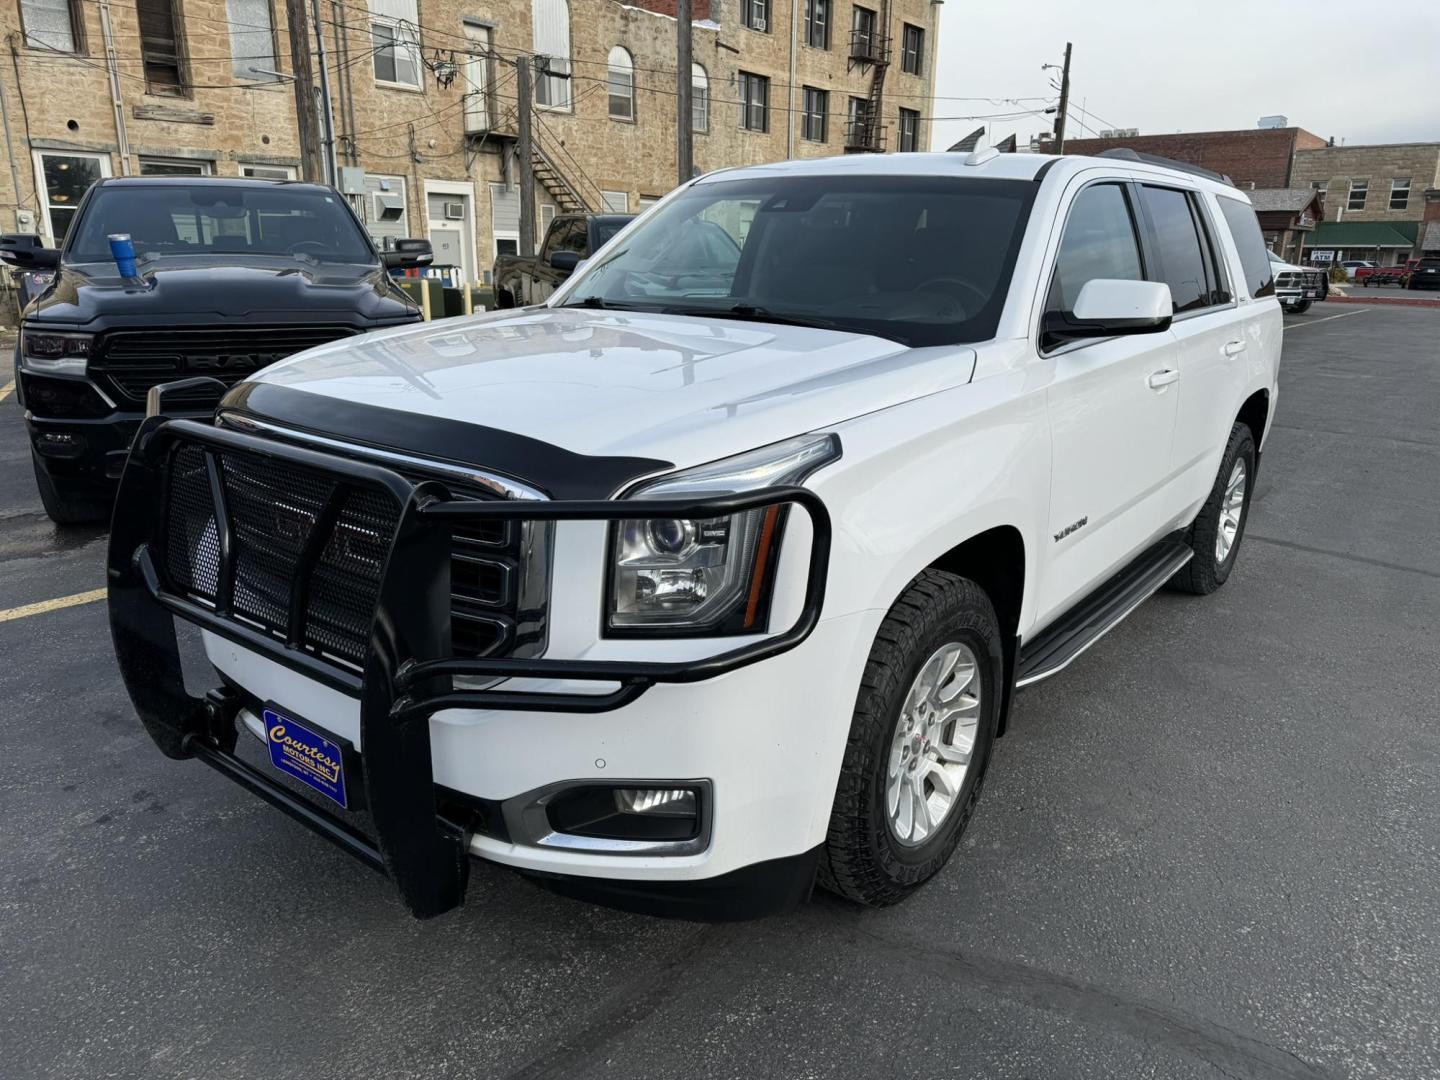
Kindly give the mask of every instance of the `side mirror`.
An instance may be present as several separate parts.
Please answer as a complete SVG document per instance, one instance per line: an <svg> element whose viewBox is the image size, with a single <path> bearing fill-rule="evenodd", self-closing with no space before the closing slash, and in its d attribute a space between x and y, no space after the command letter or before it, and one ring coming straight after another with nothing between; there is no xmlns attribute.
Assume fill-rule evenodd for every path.
<svg viewBox="0 0 1440 1080"><path fill-rule="evenodd" d="M26 269L52 268L59 265L60 255L59 250L44 247L41 238L34 234L0 234L0 259L12 265Z"/></svg>
<svg viewBox="0 0 1440 1080"><path fill-rule="evenodd" d="M433 247L430 240L421 238L404 238L395 240L394 250L384 252L384 265L390 269L429 266L433 261Z"/></svg>
<svg viewBox="0 0 1440 1080"><path fill-rule="evenodd" d="M552 268L567 274L572 273L576 270L581 261L580 255L573 251L556 251L549 257L549 263Z"/></svg>
<svg viewBox="0 0 1440 1080"><path fill-rule="evenodd" d="M1170 327L1173 316L1173 301L1167 283L1113 279L1092 279L1083 286L1071 312L1050 312L1044 317L1042 329L1046 334L1062 340L1163 332Z"/></svg>

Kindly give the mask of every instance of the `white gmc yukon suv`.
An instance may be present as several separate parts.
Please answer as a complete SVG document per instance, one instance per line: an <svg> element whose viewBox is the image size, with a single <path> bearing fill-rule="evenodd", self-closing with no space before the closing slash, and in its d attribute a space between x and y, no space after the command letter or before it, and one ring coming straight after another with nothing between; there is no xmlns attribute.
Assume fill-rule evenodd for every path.
<svg viewBox="0 0 1440 1080"><path fill-rule="evenodd" d="M113 642L137 713L165 755L200 759L389 876L417 917L459 905L474 857L512 867L572 896L699 918L743 918L794 906L818 884L871 906L898 902L947 863L970 817L1016 690L1060 671L1160 586L1206 595L1232 574L1276 397L1282 326L1261 232L1245 195L1212 175L1131 155L1055 158L982 152L818 159L723 171L687 184L619 233L542 306L382 331L299 353L232 388L211 425L165 417L163 388L133 445L114 519L108 569ZM187 690L177 632L197 628L213 672Z"/></svg>

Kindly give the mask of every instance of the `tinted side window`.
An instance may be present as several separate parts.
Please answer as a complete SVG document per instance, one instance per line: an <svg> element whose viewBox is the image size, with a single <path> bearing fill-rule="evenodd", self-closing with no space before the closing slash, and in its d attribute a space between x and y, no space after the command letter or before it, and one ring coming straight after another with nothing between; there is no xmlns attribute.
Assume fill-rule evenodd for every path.
<svg viewBox="0 0 1440 1080"><path fill-rule="evenodd" d="M547 261L554 252L562 248L561 242L568 224L562 220L555 220L551 225L542 243L538 258L542 263Z"/></svg>
<svg viewBox="0 0 1440 1080"><path fill-rule="evenodd" d="M1046 306L1047 311L1071 312L1084 284L1093 279L1143 280L1144 275L1138 242L1126 192L1120 184L1099 184L1084 189L1072 204L1065 227Z"/></svg>
<svg viewBox="0 0 1440 1080"><path fill-rule="evenodd" d="M589 254L589 226L587 221L583 219L578 219L572 222L565 235L560 242L560 250L571 251L583 257Z"/></svg>
<svg viewBox="0 0 1440 1080"><path fill-rule="evenodd" d="M1249 294L1253 297L1263 297L1274 294L1273 272L1258 219L1252 207L1235 199L1219 197L1217 201L1239 255Z"/></svg>
<svg viewBox="0 0 1440 1080"><path fill-rule="evenodd" d="M1146 186L1142 188L1142 197L1155 236L1158 264L1151 278L1166 282L1170 286L1175 314L1209 306L1211 289L1201 240L1187 194L1178 190Z"/></svg>

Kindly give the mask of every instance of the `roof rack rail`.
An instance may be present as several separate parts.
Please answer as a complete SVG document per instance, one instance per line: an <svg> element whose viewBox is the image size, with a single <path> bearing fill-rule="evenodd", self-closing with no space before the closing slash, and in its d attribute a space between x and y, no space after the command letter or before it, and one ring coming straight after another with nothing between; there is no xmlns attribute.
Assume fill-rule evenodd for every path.
<svg viewBox="0 0 1440 1080"><path fill-rule="evenodd" d="M1116 147L1100 152L1097 156L1101 157L1122 159L1152 164L1200 176L1234 186L1233 182L1229 176L1194 164L1153 154L1139 152L1127 147Z"/></svg>

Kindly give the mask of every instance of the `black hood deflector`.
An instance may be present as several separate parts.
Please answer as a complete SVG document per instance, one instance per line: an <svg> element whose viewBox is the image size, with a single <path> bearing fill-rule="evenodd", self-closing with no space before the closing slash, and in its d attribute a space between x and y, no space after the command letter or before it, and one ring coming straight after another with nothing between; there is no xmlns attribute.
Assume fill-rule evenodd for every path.
<svg viewBox="0 0 1440 1080"><path fill-rule="evenodd" d="M640 478L672 470L674 464L655 458L582 455L537 439L496 428L360 403L272 384L250 382L235 387L223 399L219 408L296 430L428 459L492 470L535 487L557 500L607 499Z"/></svg>

